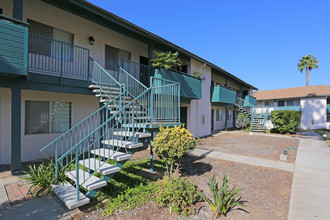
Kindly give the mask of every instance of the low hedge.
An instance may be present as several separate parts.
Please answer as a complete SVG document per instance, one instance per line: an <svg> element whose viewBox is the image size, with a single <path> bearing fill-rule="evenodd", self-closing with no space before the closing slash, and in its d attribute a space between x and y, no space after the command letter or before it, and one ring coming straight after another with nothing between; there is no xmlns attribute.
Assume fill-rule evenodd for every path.
<svg viewBox="0 0 330 220"><path fill-rule="evenodd" d="M298 111L288 110L279 110L275 111L272 111L271 114L271 121L275 128L277 132L282 133L291 133L295 132L298 128L299 126L302 113Z"/></svg>

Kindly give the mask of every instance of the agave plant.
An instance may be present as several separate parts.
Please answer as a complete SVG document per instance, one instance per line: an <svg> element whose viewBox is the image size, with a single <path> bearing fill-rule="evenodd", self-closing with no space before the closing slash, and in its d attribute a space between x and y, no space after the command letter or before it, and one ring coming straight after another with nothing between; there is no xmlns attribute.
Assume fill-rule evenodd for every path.
<svg viewBox="0 0 330 220"><path fill-rule="evenodd" d="M38 166L34 164L28 166L28 171L24 171L25 175L19 178L23 180L28 184L32 184L31 185L29 189L28 192L33 194L37 196L40 196L47 192L48 188L49 190L51 186L51 184L55 184L55 165L52 160L47 166L43 163ZM65 176L64 172L61 167L60 165L59 167L59 171L60 169L58 180L60 183L65 181Z"/></svg>
<svg viewBox="0 0 330 220"><path fill-rule="evenodd" d="M226 215L230 210L236 206L239 206L246 207L240 200L241 196L237 193L245 189L238 189L237 190L236 185L231 189L230 190L228 184L230 179L224 174L223 178L223 182L221 186L221 188L220 189L216 180L216 174L214 174L212 178L209 178L210 182L206 184L208 184L210 190L213 195L213 201L205 196L202 192L199 193L201 197L209 206L213 212L216 216L216 218L219 218L222 214L226 216Z"/></svg>

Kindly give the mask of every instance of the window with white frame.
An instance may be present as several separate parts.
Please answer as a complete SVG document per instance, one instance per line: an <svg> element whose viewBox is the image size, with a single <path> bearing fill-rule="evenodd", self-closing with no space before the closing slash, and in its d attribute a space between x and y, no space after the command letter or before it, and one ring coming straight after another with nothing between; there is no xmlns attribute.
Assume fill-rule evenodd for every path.
<svg viewBox="0 0 330 220"><path fill-rule="evenodd" d="M265 102L265 106L268 107L269 107L269 102Z"/></svg>
<svg viewBox="0 0 330 220"><path fill-rule="evenodd" d="M278 106L281 107L285 106L285 102L283 101L278 101Z"/></svg>
<svg viewBox="0 0 330 220"><path fill-rule="evenodd" d="M231 115L232 117L231 111L230 109L228 112L228 120L231 120Z"/></svg>
<svg viewBox="0 0 330 220"><path fill-rule="evenodd" d="M219 116L221 122L222 120L222 109L219 110Z"/></svg>
<svg viewBox="0 0 330 220"><path fill-rule="evenodd" d="M32 53L51 57L68 61L73 61L73 48L72 44L74 43L74 36L73 34L63 30L43 24L39 22L28 19L29 27L29 32L33 34L29 37L29 53Z"/></svg>
<svg viewBox="0 0 330 220"><path fill-rule="evenodd" d="M25 134L38 134L57 133L61 133L67 131L71 126L71 102L60 102L38 101L25 101Z"/></svg>

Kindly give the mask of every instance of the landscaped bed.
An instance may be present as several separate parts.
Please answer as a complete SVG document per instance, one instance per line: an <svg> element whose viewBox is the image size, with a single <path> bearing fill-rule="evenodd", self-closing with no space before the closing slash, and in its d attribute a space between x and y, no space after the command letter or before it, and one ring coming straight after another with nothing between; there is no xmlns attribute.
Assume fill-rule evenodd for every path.
<svg viewBox="0 0 330 220"><path fill-rule="evenodd" d="M282 137L267 135L263 135L255 134L251 135L245 132L234 131L217 135L216 135L202 139L197 147L197 148L217 151L220 152L232 154L236 154L250 156L279 161L280 159L280 154L283 154L284 149L293 148L297 150L289 150L287 162L295 163L296 155L300 141L299 138Z"/></svg>
<svg viewBox="0 0 330 220"><path fill-rule="evenodd" d="M247 207L242 210L234 209L228 214L226 219L287 219L290 197L292 178L293 174L289 172L266 168L219 160L192 156L188 156L183 159L183 165L180 171L180 175L186 177L209 197L212 197L207 185L208 177L211 177L216 172L218 181L221 186L222 177L224 172L231 178L228 186L233 187L235 183L239 188L244 188L244 191L240 192L241 196ZM143 205L132 210L118 211L114 212L112 216L102 216L106 207L101 208L90 212L85 212L78 215L79 219L174 219L215 219L214 215L206 203L200 202L194 206L200 211L194 215L190 215L188 218L183 215L178 215L172 211L171 213L168 208L158 208L152 200ZM134 161L135 165L130 167L126 167L125 172L119 174L122 178L114 177L114 179L103 192L103 196L114 194L106 191L116 191L115 186L120 179L124 180L125 176L129 176L134 183L138 185L134 176L141 170L147 167L148 163L144 160L140 160ZM141 182L148 181L153 181L142 175ZM149 151L145 150L140 156L144 153L147 158ZM159 162L156 162L158 169L161 167Z"/></svg>

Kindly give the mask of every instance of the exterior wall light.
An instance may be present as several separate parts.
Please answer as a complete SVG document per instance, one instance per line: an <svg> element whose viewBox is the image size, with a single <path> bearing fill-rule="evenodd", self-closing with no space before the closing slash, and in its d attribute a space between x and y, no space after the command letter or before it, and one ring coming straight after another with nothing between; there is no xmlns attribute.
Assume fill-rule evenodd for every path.
<svg viewBox="0 0 330 220"><path fill-rule="evenodd" d="M89 40L90 45L94 45L95 40L92 35L91 37L90 35Z"/></svg>

